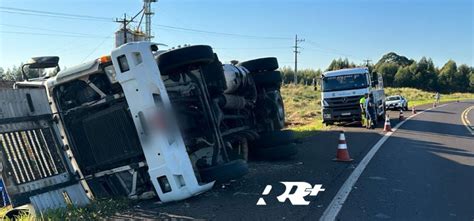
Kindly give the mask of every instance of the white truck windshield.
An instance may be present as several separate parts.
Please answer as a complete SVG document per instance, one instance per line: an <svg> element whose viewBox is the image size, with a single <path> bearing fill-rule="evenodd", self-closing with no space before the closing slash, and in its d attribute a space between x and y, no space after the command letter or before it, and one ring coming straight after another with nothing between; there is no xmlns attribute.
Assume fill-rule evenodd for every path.
<svg viewBox="0 0 474 221"><path fill-rule="evenodd" d="M367 74L353 74L349 75L344 75L328 77L323 78L322 85L322 89L324 92L333 91L348 90L353 89L364 88L368 86L366 75Z"/></svg>

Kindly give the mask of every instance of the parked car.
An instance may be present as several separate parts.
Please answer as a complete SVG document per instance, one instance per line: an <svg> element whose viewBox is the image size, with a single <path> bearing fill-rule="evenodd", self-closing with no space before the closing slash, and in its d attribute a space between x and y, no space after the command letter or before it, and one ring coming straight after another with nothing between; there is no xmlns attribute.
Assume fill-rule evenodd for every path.
<svg viewBox="0 0 474 221"><path fill-rule="evenodd" d="M408 109L408 100L404 97L400 95L394 95L386 98L386 102L385 103L386 109L396 110L400 110L401 109L407 111Z"/></svg>
<svg viewBox="0 0 474 221"><path fill-rule="evenodd" d="M276 58L261 58L236 64L222 64L210 46L201 45L184 47L167 51L159 50L157 45L149 42L133 42L121 46L107 56L61 71L54 77L45 77L29 81L17 82L14 89L0 91L1 104L0 109L4 110L0 124L0 139L4 151L2 176L13 207L31 203L37 211L65 206L70 203L84 205L94 198L125 196L136 199L157 195L162 202L182 200L209 190L215 182L224 182L241 177L248 172L247 162L248 156L263 159L279 159L291 157L297 152L291 131L281 131L285 124L284 104L279 90L282 81ZM30 60L26 65L30 68L49 68L58 66L59 57L41 57Z"/></svg>

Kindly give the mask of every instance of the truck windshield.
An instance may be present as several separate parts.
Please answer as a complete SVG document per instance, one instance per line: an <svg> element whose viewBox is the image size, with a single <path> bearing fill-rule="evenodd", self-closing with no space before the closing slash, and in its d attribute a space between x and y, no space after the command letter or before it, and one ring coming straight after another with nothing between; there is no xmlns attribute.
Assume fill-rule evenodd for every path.
<svg viewBox="0 0 474 221"><path fill-rule="evenodd" d="M323 78L322 85L322 89L324 92L333 91L347 90L354 89L364 88L368 86L367 81L366 74L352 74L350 75L343 75Z"/></svg>

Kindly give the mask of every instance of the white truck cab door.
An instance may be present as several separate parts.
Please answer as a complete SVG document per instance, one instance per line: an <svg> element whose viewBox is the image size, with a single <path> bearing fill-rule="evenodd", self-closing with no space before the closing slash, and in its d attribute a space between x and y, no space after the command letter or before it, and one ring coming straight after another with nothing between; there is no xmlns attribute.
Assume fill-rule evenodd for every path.
<svg viewBox="0 0 474 221"><path fill-rule="evenodd" d="M90 199L83 187L79 182L63 149L63 145L49 104L45 88L23 88L19 89L0 89L0 169L4 184L13 207L20 206L31 203L36 212L67 206L69 204L81 206L89 203Z"/></svg>
<svg viewBox="0 0 474 221"><path fill-rule="evenodd" d="M148 172L152 183L161 201L166 202L182 200L211 189L214 183L199 184L195 174L181 134L175 119L169 98L158 67L152 51L153 42L133 42L121 46L113 51L111 57L116 74L116 78L122 87L133 118L144 154L149 168Z"/></svg>

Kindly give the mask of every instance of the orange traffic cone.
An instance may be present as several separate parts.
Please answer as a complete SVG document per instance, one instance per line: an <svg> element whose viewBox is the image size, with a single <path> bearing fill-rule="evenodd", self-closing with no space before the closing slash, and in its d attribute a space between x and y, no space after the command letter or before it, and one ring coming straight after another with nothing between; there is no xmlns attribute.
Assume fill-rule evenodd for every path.
<svg viewBox="0 0 474 221"><path fill-rule="evenodd" d="M353 161L354 160L350 158L346 143L345 136L343 131L340 132L338 147L337 148L336 158L333 159L334 161L347 162Z"/></svg>
<svg viewBox="0 0 474 221"><path fill-rule="evenodd" d="M405 119L403 114L403 110L401 109L400 108L399 119L401 121L403 121Z"/></svg>
<svg viewBox="0 0 474 221"><path fill-rule="evenodd" d="M384 127L384 130L382 131L387 132L392 132L390 121L390 119L389 115L386 115Z"/></svg>
<svg viewBox="0 0 474 221"><path fill-rule="evenodd" d="M413 105L412 110L412 114L416 114L417 113L415 107Z"/></svg>

